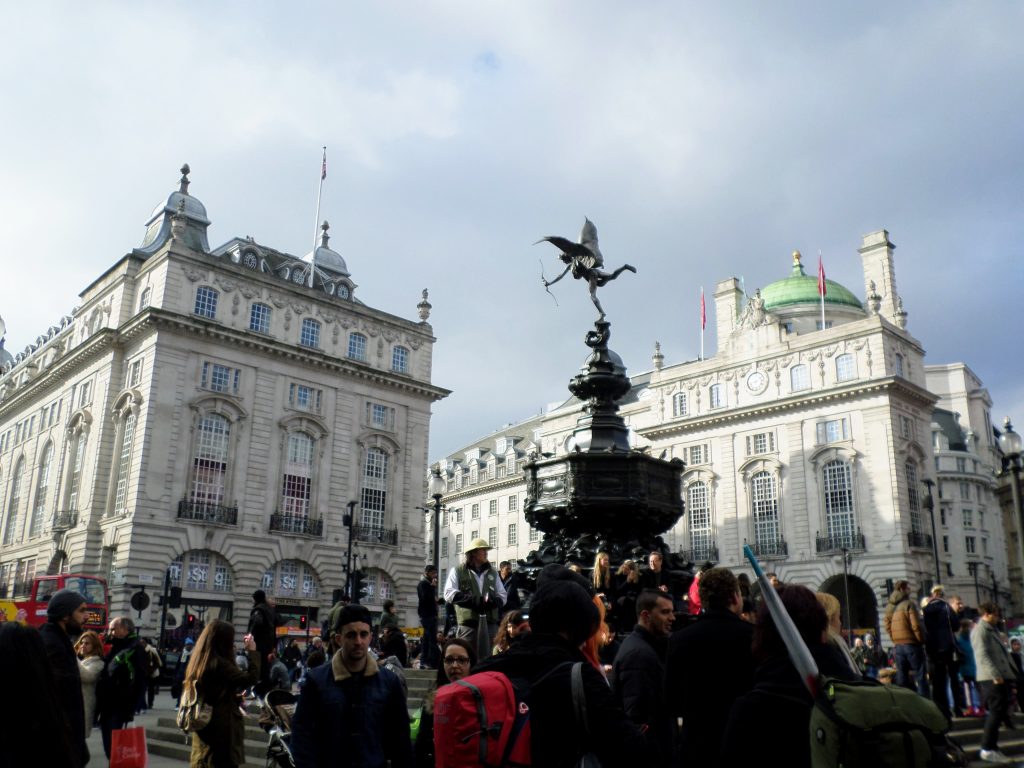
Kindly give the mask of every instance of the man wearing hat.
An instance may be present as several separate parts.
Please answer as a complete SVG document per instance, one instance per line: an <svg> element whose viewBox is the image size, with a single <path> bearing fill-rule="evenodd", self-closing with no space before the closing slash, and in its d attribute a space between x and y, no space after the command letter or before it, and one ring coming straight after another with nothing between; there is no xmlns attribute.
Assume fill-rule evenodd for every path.
<svg viewBox="0 0 1024 768"><path fill-rule="evenodd" d="M70 636L80 634L87 614L86 598L74 590L64 589L53 594L47 604L47 621L39 630L56 683L57 700L61 704L66 721L69 740L78 753L72 756L76 765L83 766L89 761L89 752L86 744L84 707L78 662Z"/></svg>
<svg viewBox="0 0 1024 768"><path fill-rule="evenodd" d="M364 606L352 604L338 610L331 628L332 644L339 649L329 662L308 670L292 721L291 750L297 768L328 768L341 765L357 765L366 768L382 768L390 761L391 768L406 768L414 763L405 694L400 680L394 673L378 664L370 654L371 616Z"/></svg>
<svg viewBox="0 0 1024 768"><path fill-rule="evenodd" d="M449 571L444 591L444 599L455 606L457 624L456 637L465 639L476 647L479 660L491 656L492 645L491 641L496 634L502 609L507 599L506 591L497 573L487 559L487 551L492 548L482 537L470 542L465 551L465 562ZM487 631L486 638L480 630L485 627Z"/></svg>

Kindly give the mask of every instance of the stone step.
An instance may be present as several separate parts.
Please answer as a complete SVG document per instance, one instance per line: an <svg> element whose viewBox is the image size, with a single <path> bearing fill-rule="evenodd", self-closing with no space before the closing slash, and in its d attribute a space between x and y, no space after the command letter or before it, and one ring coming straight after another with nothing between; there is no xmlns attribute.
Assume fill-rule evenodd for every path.
<svg viewBox="0 0 1024 768"><path fill-rule="evenodd" d="M257 723L255 719L249 718L246 723L244 732L246 740L254 740L258 742L267 740L267 734ZM178 729L175 718L171 717L162 716L157 718L156 723L156 727L162 730L166 729L173 730L182 735L188 737Z"/></svg>
<svg viewBox="0 0 1024 768"><path fill-rule="evenodd" d="M170 748L179 748L184 751L186 759L191 750L191 735L181 732L174 723L170 727L158 723L156 726L146 726L147 744L153 752L152 745L156 744ZM247 726L245 736L245 753L247 757L261 758L265 757L269 736L258 727L254 733Z"/></svg>

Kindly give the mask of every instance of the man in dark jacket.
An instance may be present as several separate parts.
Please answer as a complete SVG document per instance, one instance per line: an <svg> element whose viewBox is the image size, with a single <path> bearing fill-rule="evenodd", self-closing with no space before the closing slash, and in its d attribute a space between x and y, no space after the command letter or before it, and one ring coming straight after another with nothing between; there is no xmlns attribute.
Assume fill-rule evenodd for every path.
<svg viewBox="0 0 1024 768"><path fill-rule="evenodd" d="M956 614L944 598L944 588L940 585L933 585L930 598L922 612L925 631L925 650L928 662L928 671L932 692L932 699L950 723L952 716L947 697L947 683L952 682L953 697L957 709L963 710L962 686L958 684L956 667L954 663L955 635L959 628L959 621ZM959 688L961 695L956 696Z"/></svg>
<svg viewBox="0 0 1024 768"><path fill-rule="evenodd" d="M631 721L647 730L661 753L657 765L667 766L671 757L674 731L673 718L666 703L664 679L664 661L674 618L673 603L666 593L645 588L640 594L636 602L637 624L623 642L615 658L612 680L615 698Z"/></svg>
<svg viewBox="0 0 1024 768"><path fill-rule="evenodd" d="M56 592L47 603L47 621L39 630L54 677L57 689L57 699L61 704L66 721L69 740L76 753L73 757L76 765L83 766L89 761L90 755L86 744L84 708L78 661L70 637L81 633L87 612L85 599L80 593L67 589Z"/></svg>
<svg viewBox="0 0 1024 768"><path fill-rule="evenodd" d="M531 633L522 636L505 652L485 660L473 669L473 673L491 670L525 681L530 687L529 697L532 759L535 766L574 766L584 751L591 751L604 766L643 765L655 760L656 752L652 744L618 707L602 674L587 661L580 649L581 644L598 629L599 614L590 597L585 579L558 565L549 565L540 574L530 608ZM575 723L571 685L573 663L580 663L586 703L587 721L585 730Z"/></svg>
<svg viewBox="0 0 1024 768"><path fill-rule="evenodd" d="M683 717L676 765L717 765L723 733L733 702L752 688L755 666L751 650L754 626L739 617L743 604L737 577L726 568L713 568L702 572L699 588L703 612L695 622L673 636L669 642L665 686L670 698L669 707L673 717Z"/></svg>
<svg viewBox="0 0 1024 768"><path fill-rule="evenodd" d="M332 630L334 644L340 648L330 662L308 671L292 722L291 746L296 768L334 768L341 765L351 765L363 768L384 768L390 760L391 768L405 768L414 764L406 700L399 677L379 665L369 654L371 619L368 609L359 605L347 605L338 613Z"/></svg>
<svg viewBox="0 0 1024 768"><path fill-rule="evenodd" d="M519 593L519 574L513 570L511 562L507 561L503 561L499 563L499 577L502 583L506 593L506 601L502 611L505 612L518 609L522 607L522 603Z"/></svg>
<svg viewBox="0 0 1024 768"><path fill-rule="evenodd" d="M439 650L436 640L438 621L438 609L437 590L438 574L436 565L430 564L424 568L424 574L417 585L418 615L423 631L423 641L421 647L421 668L428 669L436 669L440 663Z"/></svg>
<svg viewBox="0 0 1024 768"><path fill-rule="evenodd" d="M145 650L139 641L133 622L127 617L116 617L110 624L106 637L112 648L104 659L104 666L97 684L97 705L105 754L109 759L111 752L111 735L113 730L123 728L133 720L138 699L147 686L148 678L148 664Z"/></svg>
<svg viewBox="0 0 1024 768"><path fill-rule="evenodd" d="M252 597L254 605L250 613L247 632L253 636L260 658L265 661L270 653L275 652L276 640L276 629L279 623L273 604L269 602L263 590L256 590ZM261 667L261 681L269 681L269 664L264 663Z"/></svg>

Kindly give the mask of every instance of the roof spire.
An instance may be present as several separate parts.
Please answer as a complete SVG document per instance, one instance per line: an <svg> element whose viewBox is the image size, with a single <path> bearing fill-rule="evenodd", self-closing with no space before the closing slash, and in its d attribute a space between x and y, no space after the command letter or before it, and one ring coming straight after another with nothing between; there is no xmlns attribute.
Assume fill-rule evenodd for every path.
<svg viewBox="0 0 1024 768"><path fill-rule="evenodd" d="M181 175L179 191L183 194L188 194L188 187L190 183L188 176L190 169L189 165L186 163L180 168Z"/></svg>
<svg viewBox="0 0 1024 768"><path fill-rule="evenodd" d="M328 231L330 227L329 223L325 219L320 228L322 230L321 243L321 247L328 247L329 236Z"/></svg>

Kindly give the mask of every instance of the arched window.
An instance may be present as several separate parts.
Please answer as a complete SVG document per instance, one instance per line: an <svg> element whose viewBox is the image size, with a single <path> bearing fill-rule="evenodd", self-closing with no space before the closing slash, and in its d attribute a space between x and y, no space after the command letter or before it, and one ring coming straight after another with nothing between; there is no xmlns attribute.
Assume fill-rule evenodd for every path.
<svg viewBox="0 0 1024 768"><path fill-rule="evenodd" d="M843 382L855 379L857 374L855 358L851 353L838 355L835 362L836 370L836 378L838 382Z"/></svg>
<svg viewBox="0 0 1024 768"><path fill-rule="evenodd" d="M216 316L217 304L219 294L214 288L207 286L201 286L197 288L194 313L199 316L214 319Z"/></svg>
<svg viewBox="0 0 1024 768"><path fill-rule="evenodd" d="M393 583L387 573L380 569L372 568L366 571L365 578L365 598L366 602L379 604L388 599L392 599L395 593Z"/></svg>
<svg viewBox="0 0 1024 768"><path fill-rule="evenodd" d="M302 322L300 334L300 345L311 348L319 348L320 344L320 335L321 325L319 321L309 318L304 318Z"/></svg>
<svg viewBox="0 0 1024 768"><path fill-rule="evenodd" d="M805 390L810 388L810 378L809 369L806 364L799 364L791 368L791 390L795 392Z"/></svg>
<svg viewBox="0 0 1024 768"><path fill-rule="evenodd" d="M40 464L35 501L29 529L29 537L37 536L42 530L47 505L54 448L52 442L48 442L44 449Z"/></svg>
<svg viewBox="0 0 1024 768"><path fill-rule="evenodd" d="M908 498L911 527L913 533L921 533L924 531L919 499L918 478L916 465L909 461L905 463L905 473L908 490Z"/></svg>
<svg viewBox="0 0 1024 768"><path fill-rule="evenodd" d="M402 346L394 346L392 354L392 371L399 373L408 373L408 368L409 350Z"/></svg>
<svg viewBox="0 0 1024 768"><path fill-rule="evenodd" d="M366 361L366 356L367 338L363 334L357 333L351 333L349 337L348 352L347 356L351 359L361 361Z"/></svg>
<svg viewBox="0 0 1024 768"><path fill-rule="evenodd" d="M364 468L360 507L361 511L361 524L365 527L373 529L379 529L384 527L387 497L388 467L388 454L380 448L371 448L366 453Z"/></svg>
<svg viewBox="0 0 1024 768"><path fill-rule="evenodd" d="M221 556L207 550L192 550L177 557L169 566L169 579L172 586L177 586L190 591L210 591L228 593L233 592L233 573L229 562Z"/></svg>
<svg viewBox="0 0 1024 768"><path fill-rule="evenodd" d="M688 411L687 406L687 397L685 393L680 392L673 395L672 402L672 407L673 417L679 417L686 416Z"/></svg>
<svg viewBox="0 0 1024 768"><path fill-rule="evenodd" d="M11 487L8 505L6 526L4 531L3 544L10 545L14 543L16 532L20 507L21 488L24 471L24 457L20 457L15 465L11 478Z"/></svg>
<svg viewBox="0 0 1024 768"><path fill-rule="evenodd" d="M86 413L73 415L69 421L68 433L69 431L66 478L64 493L64 509L70 512L78 511L80 494L82 471L84 464L84 453L87 441L88 427L91 417Z"/></svg>
<svg viewBox="0 0 1024 768"><path fill-rule="evenodd" d="M313 450L314 440L310 435L300 432L288 434L281 500L281 521L278 529L291 532L304 532L310 511L313 461Z"/></svg>
<svg viewBox="0 0 1024 768"><path fill-rule="evenodd" d="M712 529L708 490L708 484L702 481L698 481L689 485L687 491L687 504L689 517L691 560L698 561L711 559L712 538Z"/></svg>
<svg viewBox="0 0 1024 768"><path fill-rule="evenodd" d="M827 535L830 539L832 549L843 547L854 548L854 535L856 531L850 464L844 461L834 460L823 465L822 474Z"/></svg>
<svg viewBox="0 0 1024 768"><path fill-rule="evenodd" d="M226 418L218 414L209 414L202 417L197 425L195 454L193 465L193 474L190 492L190 501L201 508L209 506L223 505L225 496L229 442L230 424Z"/></svg>
<svg viewBox="0 0 1024 768"><path fill-rule="evenodd" d="M135 423L136 417L133 409L129 406L123 416L119 454L116 461L115 484L115 492L113 508L113 515L117 516L127 512L128 490Z"/></svg>
<svg viewBox="0 0 1024 768"><path fill-rule="evenodd" d="M146 287L143 291L140 298L139 305L139 311L148 308L150 305L152 293L152 287Z"/></svg>
<svg viewBox="0 0 1024 768"><path fill-rule="evenodd" d="M760 471L753 475L750 485L751 493L751 511L754 527L754 540L756 545L764 551L773 552L780 538L780 531L778 509L777 483L774 474L766 471Z"/></svg>
<svg viewBox="0 0 1024 768"><path fill-rule="evenodd" d="M249 329L256 332L265 334L269 333L271 309L268 305L256 302L251 305Z"/></svg>
<svg viewBox="0 0 1024 768"><path fill-rule="evenodd" d="M282 560L264 572L261 582L261 587L267 594L277 597L295 597L305 599L316 599L320 592L320 581L314 569L308 564L299 560Z"/></svg>

